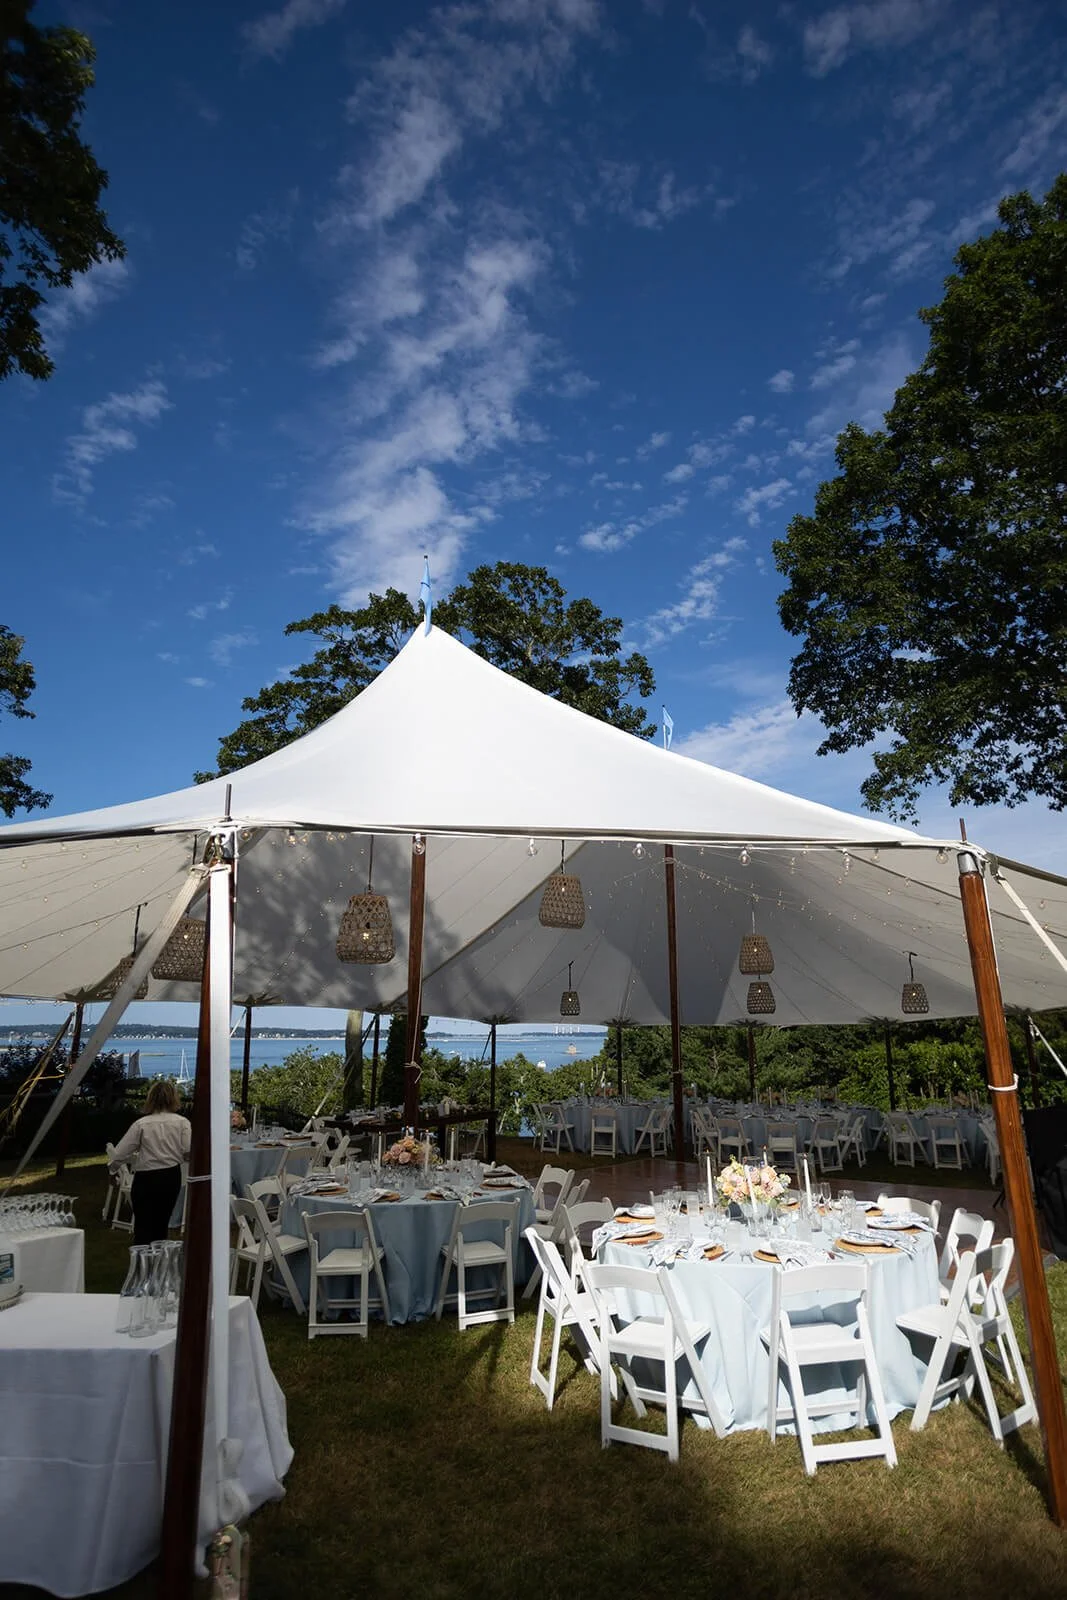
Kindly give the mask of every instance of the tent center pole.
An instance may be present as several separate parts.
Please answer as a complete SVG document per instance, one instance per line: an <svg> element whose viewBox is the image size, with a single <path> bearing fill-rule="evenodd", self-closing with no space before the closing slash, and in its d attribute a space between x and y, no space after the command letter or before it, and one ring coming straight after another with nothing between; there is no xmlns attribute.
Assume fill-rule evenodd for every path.
<svg viewBox="0 0 1067 1600"><path fill-rule="evenodd" d="M424 836L414 835L412 842L411 865L406 1039L404 1085L404 1123L414 1129L418 1126L421 1094L420 1029L423 939L425 904L426 841Z"/></svg>
<svg viewBox="0 0 1067 1600"><path fill-rule="evenodd" d="M685 1132L680 1029L678 983L674 849L672 845L665 845L664 850L664 861L667 927L669 993L672 1061L672 1075L675 1158L680 1164L685 1158Z"/></svg>
<svg viewBox="0 0 1067 1600"><path fill-rule="evenodd" d="M1067 1421L1046 1280L1029 1177L1016 1078L1013 1071L987 899L977 857L963 849L958 856L962 907L984 1044L1002 1164L1005 1194L1015 1245L1025 1318L1031 1349L1036 1402L1043 1439L1051 1517L1059 1526L1067 1526Z"/></svg>

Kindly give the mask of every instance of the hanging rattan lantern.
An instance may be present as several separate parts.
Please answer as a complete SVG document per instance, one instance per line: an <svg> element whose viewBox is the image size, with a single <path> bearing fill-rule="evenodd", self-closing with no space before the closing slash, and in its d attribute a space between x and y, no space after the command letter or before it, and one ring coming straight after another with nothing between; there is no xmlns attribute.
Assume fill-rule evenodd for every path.
<svg viewBox="0 0 1067 1600"><path fill-rule="evenodd" d="M747 997L747 1012L752 1015L771 1014L776 1010L775 998L770 983L761 980L749 983Z"/></svg>
<svg viewBox="0 0 1067 1600"><path fill-rule="evenodd" d="M206 937L206 921L182 916L150 969L152 977L159 980L173 981L200 982L202 978Z"/></svg>
<svg viewBox="0 0 1067 1600"><path fill-rule="evenodd" d="M572 986L572 971L573 963L568 963L568 986L561 996L560 1007L560 1016L565 1017L580 1016L580 1000L578 992Z"/></svg>
<svg viewBox="0 0 1067 1600"><path fill-rule="evenodd" d="M585 925L585 904L580 878L565 872L565 845L561 844L561 870L549 877L543 892L539 913L539 921L546 927L562 929L579 929Z"/></svg>
<svg viewBox="0 0 1067 1600"><path fill-rule="evenodd" d="M901 1009L904 1015L918 1015L927 1014L930 1009L927 993L924 985L914 980L913 952L908 952L909 972L909 981L905 981L902 988Z"/></svg>
<svg viewBox="0 0 1067 1600"><path fill-rule="evenodd" d="M739 960L739 972L745 975L757 975L770 974L774 969L774 957L768 940L765 936L754 933L742 936Z"/></svg>
<svg viewBox="0 0 1067 1600"><path fill-rule="evenodd" d="M366 964L383 964L392 961L395 955L395 941L388 898L372 891L373 836L371 840L367 892L352 896L342 917L336 944L336 954L339 961Z"/></svg>
<svg viewBox="0 0 1067 1600"><path fill-rule="evenodd" d="M96 997L103 999L112 999L131 971L135 957L131 955L123 958L105 978L95 992ZM148 992L148 981L146 976L131 998L138 1000L146 999Z"/></svg>

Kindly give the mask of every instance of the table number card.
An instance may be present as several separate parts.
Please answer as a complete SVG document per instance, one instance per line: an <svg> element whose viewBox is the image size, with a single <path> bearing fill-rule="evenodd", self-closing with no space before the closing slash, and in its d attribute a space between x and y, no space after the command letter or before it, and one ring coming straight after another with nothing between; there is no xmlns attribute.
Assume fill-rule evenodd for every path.
<svg viewBox="0 0 1067 1600"><path fill-rule="evenodd" d="M15 1257L12 1252L0 1253L0 1288L15 1283Z"/></svg>

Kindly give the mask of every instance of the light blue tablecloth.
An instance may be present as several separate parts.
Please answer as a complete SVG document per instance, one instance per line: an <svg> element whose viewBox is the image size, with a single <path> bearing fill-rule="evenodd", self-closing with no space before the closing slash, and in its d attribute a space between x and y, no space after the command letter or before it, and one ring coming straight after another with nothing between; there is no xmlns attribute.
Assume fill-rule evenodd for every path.
<svg viewBox="0 0 1067 1600"><path fill-rule="evenodd" d="M592 1116L614 1114L617 1119L619 1152L631 1155L637 1135L654 1106L655 1102L607 1100L602 1102L594 1101L573 1100L565 1103L566 1120L572 1124L572 1139L576 1151L588 1152L590 1148Z"/></svg>
<svg viewBox="0 0 1067 1600"><path fill-rule="evenodd" d="M450 1237L457 1202L450 1200L427 1200L420 1194L395 1202L380 1202L369 1206L376 1238L384 1250L384 1271L392 1324L421 1320L433 1314L442 1266L441 1250ZM517 1191L495 1189L477 1197L486 1200L515 1200L516 1210L513 1237L516 1296L528 1275L528 1250L521 1233L535 1221L532 1189L526 1186ZM349 1196L291 1195L283 1211L282 1231L303 1236L301 1214L330 1210L352 1210L355 1204ZM311 1272L306 1254L294 1254L288 1258L298 1288L307 1299ZM353 1280L336 1280L335 1295L341 1299L354 1293ZM352 1242L352 1237L340 1233L329 1235L328 1247ZM472 1237L490 1237L500 1229L488 1224Z"/></svg>
<svg viewBox="0 0 1067 1600"><path fill-rule="evenodd" d="M261 1148L253 1144L230 1148L231 1190L236 1197L245 1199L248 1185L276 1174L288 1152L287 1173L303 1175L307 1171L313 1149L310 1143L306 1145Z"/></svg>
<svg viewBox="0 0 1067 1600"><path fill-rule="evenodd" d="M680 1307L688 1319L709 1324L712 1331L697 1354L729 1431L767 1427L768 1356L760 1334L769 1325L774 1274L779 1268L735 1255L719 1262L675 1262L669 1269ZM914 1256L904 1254L849 1258L869 1260L871 1273L869 1312L873 1341L890 1417L915 1407L924 1370L908 1339L895 1325L898 1314L938 1300L937 1254L933 1235L923 1235ZM651 1265L648 1250L610 1242L601 1248L601 1260L620 1265ZM805 1375L806 1392L824 1392L831 1399L838 1384L835 1369L814 1369ZM652 1301L642 1307L643 1296L618 1297L625 1314L634 1317L652 1310ZM817 1432L848 1425L840 1415L812 1420ZM789 1403L785 1385L779 1383L780 1404Z"/></svg>

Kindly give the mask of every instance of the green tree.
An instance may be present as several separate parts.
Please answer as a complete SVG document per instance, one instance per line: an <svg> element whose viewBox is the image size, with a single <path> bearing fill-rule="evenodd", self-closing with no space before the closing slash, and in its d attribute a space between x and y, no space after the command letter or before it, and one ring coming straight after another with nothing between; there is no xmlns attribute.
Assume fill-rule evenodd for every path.
<svg viewBox="0 0 1067 1600"><path fill-rule="evenodd" d="M34 713L28 709L26 703L36 684L32 665L22 658L23 639L0 623L0 710L19 718L33 717ZM0 757L0 809L10 818L17 809L28 809L47 806L51 800L51 795L36 790L25 780L31 764L29 760L9 753Z"/></svg>
<svg viewBox="0 0 1067 1600"><path fill-rule="evenodd" d="M879 431L849 425L836 442L837 477L819 486L813 516L795 516L774 555L789 584L778 602L785 629L805 640L792 665L789 692L798 711L813 710L829 731L819 753L841 752L889 737L862 789L867 806L912 819L919 790L928 783L951 783L952 803L1014 803L1038 795L1058 809L1067 804L1067 616L1062 603L1067 567L1067 179L1061 174L1042 203L1023 192L1000 203L998 228L960 249L940 303L919 313L930 334L927 357L900 389Z"/></svg>
<svg viewBox="0 0 1067 1600"><path fill-rule="evenodd" d="M108 178L78 134L87 90L94 84L95 48L86 36L68 27L37 27L29 19L34 0L0 0L0 380L16 371L36 379L47 379L54 371L37 318L47 290L70 287L75 276L99 262L123 258L126 248L109 226L99 200Z"/></svg>
<svg viewBox="0 0 1067 1600"><path fill-rule="evenodd" d="M450 596L434 605L433 620L495 665L554 698L643 738L655 733L641 706L630 704L629 695L651 696L656 686L649 662L636 652L621 659L621 618L607 617L587 598L568 602L563 587L544 568L503 562L478 566ZM287 626L286 635L308 634L323 641L310 660L243 702L243 710L253 713L219 743L218 773L232 772L281 748L330 717L365 688L390 661L419 621L420 613L406 595L391 587L384 596L371 595L366 606L353 611L334 606ZM195 776L201 782L217 774L203 771Z"/></svg>

